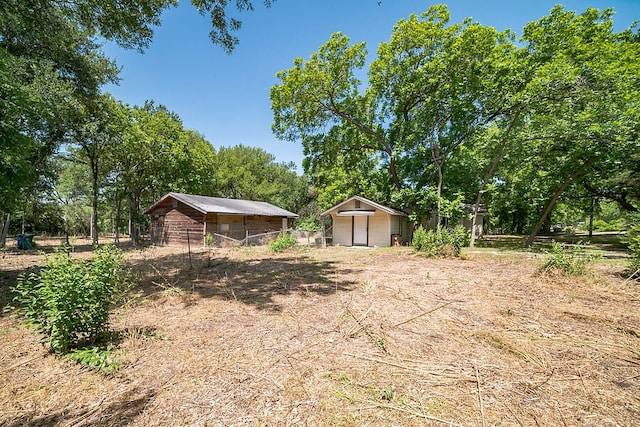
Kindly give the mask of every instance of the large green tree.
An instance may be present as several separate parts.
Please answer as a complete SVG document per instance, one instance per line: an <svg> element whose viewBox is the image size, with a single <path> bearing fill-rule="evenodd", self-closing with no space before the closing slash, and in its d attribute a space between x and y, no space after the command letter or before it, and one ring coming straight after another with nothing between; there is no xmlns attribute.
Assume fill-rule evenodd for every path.
<svg viewBox="0 0 640 427"><path fill-rule="evenodd" d="M510 87L509 66L502 58L514 49L509 35L467 20L459 24L450 24L448 9L443 5L432 7L419 17L415 15L396 24L389 42L380 44L377 57L370 66L368 85L359 79L367 54L365 43L351 45L346 35L337 33L306 61L297 57L293 68L277 73L281 83L271 88L272 107L274 114L273 130L277 137L286 140L301 140L305 151L305 167L312 176L321 177L338 166L347 173L358 174L361 165L375 165L386 172L379 181L391 186L386 195L408 188L420 192L433 188L436 194L435 203L439 213L443 188L445 160L454 155L459 147L511 108L510 97L499 89Z"/></svg>
<svg viewBox="0 0 640 427"><path fill-rule="evenodd" d="M277 163L274 156L260 148L239 145L231 147L219 147L212 172L215 177L215 194L223 197L261 201L265 201L295 212L304 201L306 194L306 181L295 173L295 163Z"/></svg>
<svg viewBox="0 0 640 427"><path fill-rule="evenodd" d="M84 164L88 169L91 182L91 237L94 244L98 244L98 206L102 187L111 171L108 160L111 147L118 145L118 140L122 138L127 123L119 103L107 94L93 97L78 111L77 122L71 131L72 144L70 144L68 152L72 161Z"/></svg>
<svg viewBox="0 0 640 427"><path fill-rule="evenodd" d="M0 3L0 154L0 211L8 215L46 172L50 157L60 144L68 140L78 107L94 96L102 84L115 81L116 67L102 55L97 44L91 40L89 33L69 19L62 9L53 3L36 0L24 1L8 0Z"/></svg>
<svg viewBox="0 0 640 427"><path fill-rule="evenodd" d="M558 6L551 10L550 15L527 25L524 30L523 41L527 43L529 54L528 61L536 70L526 90L544 95L539 101L531 105L529 111L529 132L536 137L528 147L527 163L538 165L533 172L544 175L546 185L540 189L545 208L533 227L525 244L530 245L565 192L573 186L580 185L591 192L615 199L632 211L636 209L627 198L630 190L616 177L633 166L628 159L640 153L640 101L638 79L640 72L640 43L630 30L619 33L613 31L612 10L588 9L581 15Z"/></svg>
<svg viewBox="0 0 640 427"><path fill-rule="evenodd" d="M165 106L149 101L140 107L120 106L127 118L125 127L117 143L110 146L111 162L108 188L112 198L114 213L114 222L118 225L120 221L121 203L126 202L129 219L129 234L134 242L138 241L140 227L144 221L141 211L167 192L172 191L209 195L213 193L215 186L214 168L215 150L198 132L185 129L178 115L170 111Z"/></svg>

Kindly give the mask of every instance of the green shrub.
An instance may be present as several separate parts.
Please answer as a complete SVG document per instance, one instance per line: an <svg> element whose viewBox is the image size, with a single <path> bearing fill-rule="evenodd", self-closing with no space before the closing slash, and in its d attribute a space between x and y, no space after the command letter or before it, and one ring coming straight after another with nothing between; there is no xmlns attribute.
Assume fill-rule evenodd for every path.
<svg viewBox="0 0 640 427"><path fill-rule="evenodd" d="M320 219L314 216L308 216L303 218L299 218L296 222L295 227L296 230L299 230L313 232L320 230L321 226Z"/></svg>
<svg viewBox="0 0 640 427"><path fill-rule="evenodd" d="M277 236L277 238L270 242L270 250L275 253L279 253L295 245L296 241L295 235L291 233L285 233Z"/></svg>
<svg viewBox="0 0 640 427"><path fill-rule="evenodd" d="M448 229L442 228L436 231L432 230L425 231L423 227L419 226L414 232L412 245L416 251L421 252L430 257L439 256L460 256L462 248L469 245L470 239L470 233L461 226L457 226L453 229Z"/></svg>
<svg viewBox="0 0 640 427"><path fill-rule="evenodd" d="M624 229L626 222L624 218L620 218L609 221L609 222L599 219L594 220L593 224L593 228L595 231L606 232L619 231Z"/></svg>
<svg viewBox="0 0 640 427"><path fill-rule="evenodd" d="M546 253L545 261L540 268L541 272L557 271L567 275L578 276L587 272L587 266L598 258L598 256L587 254L583 246L579 244L572 249L557 242L553 242L551 250Z"/></svg>
<svg viewBox="0 0 640 427"><path fill-rule="evenodd" d="M633 274L637 272L640 268L640 222L636 222L631 224L627 232L624 240L627 245L630 252L629 268L633 271L630 272Z"/></svg>
<svg viewBox="0 0 640 427"><path fill-rule="evenodd" d="M415 251L423 252L427 249L431 236L427 236L427 232L421 224L413 233L412 245Z"/></svg>
<svg viewBox="0 0 640 427"><path fill-rule="evenodd" d="M66 356L77 363L84 365L90 368L108 375L120 370L122 366L118 361L118 354L113 352L111 347L109 345L105 350L98 347L92 347L85 349L76 349Z"/></svg>
<svg viewBox="0 0 640 427"><path fill-rule="evenodd" d="M124 262L122 253L114 245L107 245L97 248L92 262L73 259L68 251L58 250L53 256L48 258L39 274L31 274L27 277L21 276L13 290L16 295L14 299L20 306L20 311L29 323L44 335L43 343L48 342L52 351L58 354L68 353L71 349L85 343L94 343L108 331L109 309L114 302L124 278Z"/></svg>

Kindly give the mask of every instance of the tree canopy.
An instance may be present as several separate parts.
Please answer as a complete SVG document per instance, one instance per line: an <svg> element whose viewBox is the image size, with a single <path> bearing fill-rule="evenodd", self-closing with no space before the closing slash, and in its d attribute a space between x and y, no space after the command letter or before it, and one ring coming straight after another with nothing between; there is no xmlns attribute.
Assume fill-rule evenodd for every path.
<svg viewBox="0 0 640 427"><path fill-rule="evenodd" d="M307 60L295 58L292 68L278 72L279 83L271 88L274 133L279 139L302 141L305 157L304 166L327 207L336 199L322 195L337 192L345 196L374 192L379 202L393 202L424 217L434 213L438 224L442 212L449 216L453 205L487 203L498 227L511 223L519 231L535 234L548 223L557 201L571 194L608 198L633 211L637 209L637 159L640 152L639 139L638 33L636 27L617 33L613 31L612 10L587 9L582 15L554 6L549 15L526 25L519 42L511 31L501 32L468 19L452 24L447 7L440 5L396 23L389 41L379 44L376 59L366 64L367 48L364 43L352 44L347 36L337 32ZM360 79L367 64L369 69L367 82Z"/></svg>

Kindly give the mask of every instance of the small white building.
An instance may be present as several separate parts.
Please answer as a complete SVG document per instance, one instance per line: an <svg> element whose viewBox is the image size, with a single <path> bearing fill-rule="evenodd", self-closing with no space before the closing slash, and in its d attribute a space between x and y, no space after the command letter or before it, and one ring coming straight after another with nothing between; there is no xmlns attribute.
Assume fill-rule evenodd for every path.
<svg viewBox="0 0 640 427"><path fill-rule="evenodd" d="M407 217L408 215L404 212L384 206L359 196L353 196L347 200L329 209L321 214L322 218L331 216L333 223L333 245L342 246L384 247L407 244L411 239L413 228Z"/></svg>

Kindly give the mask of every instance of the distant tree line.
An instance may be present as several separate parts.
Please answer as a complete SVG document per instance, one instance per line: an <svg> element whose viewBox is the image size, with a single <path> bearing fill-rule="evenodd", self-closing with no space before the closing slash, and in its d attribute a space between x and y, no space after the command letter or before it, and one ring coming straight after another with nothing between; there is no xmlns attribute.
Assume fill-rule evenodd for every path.
<svg viewBox="0 0 640 427"><path fill-rule="evenodd" d="M30 231L71 234L88 233L97 241L99 232L128 233L136 241L147 220L140 213L165 192L173 191L270 201L296 211L306 196L305 178L296 175L293 164L281 164L263 150L243 146L220 148L218 152L199 133L184 128L179 117L166 108L151 101L142 106L126 106L100 90L104 84L118 82L118 66L105 57L97 41L100 37L115 41L123 47L141 50L148 46L163 11L177 4L174 0L79 0L71 2L60 0L7 0L0 3L0 246L4 246L9 232ZM240 28L240 21L227 13L228 0L193 0L193 4L200 13L210 15L212 23L211 39L230 53L238 41L232 32ZM239 11L252 10L252 2L243 0L230 3Z"/></svg>

